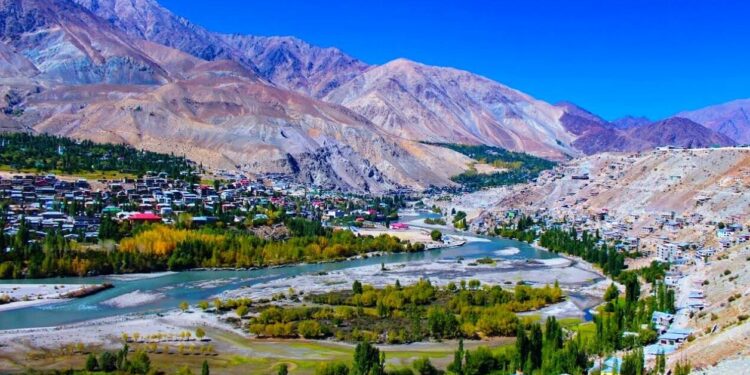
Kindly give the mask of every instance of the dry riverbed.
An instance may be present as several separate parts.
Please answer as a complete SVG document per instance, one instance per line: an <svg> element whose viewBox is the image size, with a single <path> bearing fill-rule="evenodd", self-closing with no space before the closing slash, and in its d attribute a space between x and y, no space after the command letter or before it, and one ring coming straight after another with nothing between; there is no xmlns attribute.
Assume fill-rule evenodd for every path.
<svg viewBox="0 0 750 375"><path fill-rule="evenodd" d="M451 282L476 279L484 284L497 285L512 288L516 283L521 282L535 286L553 285L557 281L563 290L576 292L576 298L549 310L551 314L558 313L563 316L582 316L585 310L599 303L603 285L608 285L603 276L585 264L564 258L525 261L497 260L491 264L479 264L465 260L415 261L404 263L365 266L318 274L309 274L269 281L244 288L226 291L214 297L222 299L236 298L269 299L275 295L288 294L291 290L295 293L304 295L349 289L354 280L379 288L399 282L403 285L413 284L422 279L428 279L434 285L444 286ZM509 254L513 248L500 250Z"/></svg>

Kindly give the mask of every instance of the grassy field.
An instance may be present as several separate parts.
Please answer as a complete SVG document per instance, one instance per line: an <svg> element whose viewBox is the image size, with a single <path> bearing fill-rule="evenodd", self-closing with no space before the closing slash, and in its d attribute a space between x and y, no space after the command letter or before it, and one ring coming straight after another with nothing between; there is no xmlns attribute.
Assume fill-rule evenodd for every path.
<svg viewBox="0 0 750 375"><path fill-rule="evenodd" d="M596 327L594 322L583 322L577 318L564 318L559 320L562 327L568 329L581 335L583 340L593 339L595 335L596 331Z"/></svg>
<svg viewBox="0 0 750 375"><path fill-rule="evenodd" d="M171 354L149 353L152 367L172 374L179 368L187 366L195 373L199 373L204 360L208 362L213 374L276 374L281 364L286 364L292 374L314 374L316 368L322 363L336 361L350 363L353 355L354 345L329 341L287 340L268 340L250 339L235 333L221 330L207 329L209 336L213 338L218 355L188 354L179 354L173 349ZM27 349L13 354L0 350L0 373L20 373L31 369L45 371L84 368L88 352L101 353L103 349L97 346L87 347L84 353L65 354L60 350ZM413 361L422 357L429 357L432 363L444 369L453 359L453 354L457 346L457 341L445 341L380 347L386 354L387 368L392 369L403 367L410 367ZM467 341L465 345L466 349L473 349L480 345L502 350L514 342L514 338L498 338L487 341ZM132 351L141 347L137 344L131 346Z"/></svg>
<svg viewBox="0 0 750 375"><path fill-rule="evenodd" d="M238 349L250 352L254 355L233 354L221 373L247 373L272 374L282 364L287 364L292 373L299 374L313 374L315 370L321 363L334 361L350 362L353 355L354 345L336 342L297 340L267 340L249 339L229 333L217 332L212 336ZM391 346L387 345L380 347L386 354L386 360L388 368L394 368L410 366L413 361L422 357L429 357L432 363L440 367L445 367L452 361L454 352L457 347L457 341L447 341L438 343L416 344ZM500 338L489 341L473 342L466 342L466 348L471 349L481 345L496 348L501 348L514 343L514 338Z"/></svg>

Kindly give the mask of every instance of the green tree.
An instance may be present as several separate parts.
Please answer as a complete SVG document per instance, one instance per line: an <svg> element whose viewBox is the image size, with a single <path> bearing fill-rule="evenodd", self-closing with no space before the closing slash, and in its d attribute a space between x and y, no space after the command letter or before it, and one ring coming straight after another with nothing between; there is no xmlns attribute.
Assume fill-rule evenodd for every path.
<svg viewBox="0 0 750 375"><path fill-rule="evenodd" d="M359 342L355 349L352 373L354 375L384 375L384 355L382 355L379 349L368 342Z"/></svg>
<svg viewBox="0 0 750 375"><path fill-rule="evenodd" d="M532 369L535 370L541 368L542 362L542 358L543 336L540 324L536 323L532 325L530 335L529 357Z"/></svg>
<svg viewBox="0 0 750 375"><path fill-rule="evenodd" d="M442 232L436 229L433 229L430 234L433 241L442 241Z"/></svg>
<svg viewBox="0 0 750 375"><path fill-rule="evenodd" d="M656 355L655 362L654 372L657 374L664 374L666 370L666 363L665 356L663 352L661 352Z"/></svg>
<svg viewBox="0 0 750 375"><path fill-rule="evenodd" d="M98 362L94 354L90 353L87 357L85 364L85 369L88 371L97 371L99 368Z"/></svg>
<svg viewBox="0 0 750 375"><path fill-rule="evenodd" d="M112 352L105 351L100 354L99 361L98 360L100 370L106 372L114 372L117 368L117 357Z"/></svg>
<svg viewBox="0 0 750 375"><path fill-rule="evenodd" d="M626 295L625 297L627 302L633 304L637 302L640 296L640 284L637 275L631 273L627 273L628 276L624 278L623 282L624 282L626 289Z"/></svg>
<svg viewBox="0 0 750 375"><path fill-rule="evenodd" d="M209 303L206 301L199 301L197 305L200 309L205 311L206 310L209 308Z"/></svg>
<svg viewBox="0 0 750 375"><path fill-rule="evenodd" d="M517 328L516 340L515 344L516 352L516 362L517 368L521 369L525 367L530 350L530 343L525 330L520 324Z"/></svg>
<svg viewBox="0 0 750 375"><path fill-rule="evenodd" d="M500 364L490 350L486 347L480 347L473 351L467 351L465 355L465 363L463 369L463 374L470 375L490 374L496 372Z"/></svg>
<svg viewBox="0 0 750 375"><path fill-rule="evenodd" d="M356 280L355 280L352 285L352 290L354 294L362 294L363 290L363 287L360 281Z"/></svg>
<svg viewBox="0 0 750 375"><path fill-rule="evenodd" d="M288 365L286 364L280 364L279 367L277 374L280 375L288 375Z"/></svg>
<svg viewBox="0 0 750 375"><path fill-rule="evenodd" d="M673 374L676 375L688 375L690 374L692 369L691 364L687 361L679 361L675 366L673 370Z"/></svg>
<svg viewBox="0 0 750 375"><path fill-rule="evenodd" d="M126 370L127 358L129 350L129 346L126 344L124 344L122 349L118 351L116 358L116 368L119 370Z"/></svg>
<svg viewBox="0 0 750 375"><path fill-rule="evenodd" d="M619 296L620 292L616 285L612 282L605 292L604 296L604 300L608 302L614 300L616 300Z"/></svg>
<svg viewBox="0 0 750 375"><path fill-rule="evenodd" d="M619 375L643 375L644 371L644 359L642 347L634 350L627 354L623 357L621 370Z"/></svg>
<svg viewBox="0 0 750 375"><path fill-rule="evenodd" d="M98 238L102 240L109 239L115 240L119 239L119 228L117 223L113 220L112 220L111 216L107 214L102 217L100 226L99 231Z"/></svg>
<svg viewBox="0 0 750 375"><path fill-rule="evenodd" d="M131 373L140 374L148 374L150 367L150 359L146 353L142 350L138 350L134 355L132 360L130 360L129 365L129 369Z"/></svg>
<svg viewBox="0 0 750 375"><path fill-rule="evenodd" d="M201 375L210 375L210 371L208 362L205 359L202 364L202 366Z"/></svg>
<svg viewBox="0 0 750 375"><path fill-rule="evenodd" d="M241 305L237 307L235 311L236 313L240 318L246 315L249 310L249 308L245 305Z"/></svg>
<svg viewBox="0 0 750 375"><path fill-rule="evenodd" d="M459 339L458 347L454 354L454 358L452 363L448 365L448 370L456 374L460 375L464 374L463 367L464 358L465 354L464 349L463 339Z"/></svg>

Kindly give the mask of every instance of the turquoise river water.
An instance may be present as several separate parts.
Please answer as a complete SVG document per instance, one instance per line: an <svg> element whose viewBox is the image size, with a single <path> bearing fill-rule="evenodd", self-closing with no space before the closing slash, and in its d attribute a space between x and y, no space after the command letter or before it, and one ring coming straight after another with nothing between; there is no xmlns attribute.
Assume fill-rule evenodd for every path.
<svg viewBox="0 0 750 375"><path fill-rule="evenodd" d="M114 288L84 298L67 300L59 303L0 312L0 330L39 327L55 326L118 315L136 313L156 313L176 308L182 300L193 304L203 300L207 300L223 291L302 274L324 272L383 263L399 263L415 261L446 259L462 257L468 260L488 256L510 260L554 258L556 255L533 247L528 244L513 240L497 238L488 238L488 242L471 242L459 247L432 250L420 253L402 254L391 254L370 258L349 260L333 263L309 264L294 265L285 267L238 271L190 271L173 273L157 277L133 280L120 280L116 277L103 276L99 277L77 278L72 277L44 279L3 281L3 283L28 284L86 284L108 282L113 284ZM163 297L153 302L132 307L118 308L101 303L115 297L136 291L157 292ZM521 250L515 254L506 256L498 256L493 253L506 248L516 248Z"/></svg>

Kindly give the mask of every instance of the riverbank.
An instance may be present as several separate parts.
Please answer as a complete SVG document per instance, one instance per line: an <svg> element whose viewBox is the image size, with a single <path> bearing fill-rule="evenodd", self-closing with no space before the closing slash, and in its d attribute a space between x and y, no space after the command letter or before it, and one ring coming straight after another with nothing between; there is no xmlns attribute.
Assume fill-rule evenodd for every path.
<svg viewBox="0 0 750 375"><path fill-rule="evenodd" d="M42 306L62 302L69 299L85 297L113 287L113 285L108 283L102 284L0 284L0 295L4 300L11 301L6 303L0 304L0 312L35 306Z"/></svg>
<svg viewBox="0 0 750 375"><path fill-rule="evenodd" d="M585 266L567 259L558 258L543 260L509 260L497 259L491 264L479 264L473 261L456 259L444 259L364 266L317 274L307 274L264 282L248 287L225 291L213 297L222 299L249 298L253 300L270 299L281 294L287 295L292 291L297 294L307 295L349 289L354 280L380 288L394 284L398 281L402 285L413 284L425 278L435 285L443 286L451 282L478 280L484 284L505 286L510 289L519 282L534 286L553 285L556 281L565 291L574 291L582 296L583 300L591 299L591 303L583 303L576 313L567 314L566 316L583 316L585 309L600 302L600 298L591 293L584 293L586 289L598 290L602 288L601 282L607 278Z"/></svg>
<svg viewBox="0 0 750 375"><path fill-rule="evenodd" d="M442 240L436 241L431 238L431 229L435 229L443 231L450 230L444 226L433 226L429 229L425 227L417 226L412 226L404 229L376 228L366 228L356 229L355 233L363 235L379 236L384 234L396 237L403 241L408 241L414 243L420 243L424 244L426 249L435 249L461 246L467 243L478 242L487 242L488 240L479 237L463 235L447 234L443 234Z"/></svg>

